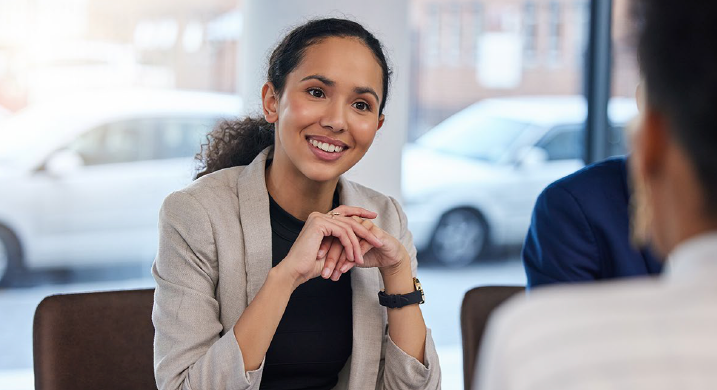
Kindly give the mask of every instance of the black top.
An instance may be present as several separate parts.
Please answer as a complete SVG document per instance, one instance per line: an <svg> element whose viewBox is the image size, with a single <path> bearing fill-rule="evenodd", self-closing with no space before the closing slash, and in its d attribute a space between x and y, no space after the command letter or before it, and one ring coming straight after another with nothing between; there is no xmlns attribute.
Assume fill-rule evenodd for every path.
<svg viewBox="0 0 717 390"><path fill-rule="evenodd" d="M352 301L350 273L346 273L336 282L318 277L310 280L299 286L292 295L267 352L260 389L331 389L337 384L339 371L343 368L352 351ZM272 265L276 266L285 258L305 223L283 210L270 196L270 215L272 231ZM334 207L338 207L338 193L334 194Z"/></svg>

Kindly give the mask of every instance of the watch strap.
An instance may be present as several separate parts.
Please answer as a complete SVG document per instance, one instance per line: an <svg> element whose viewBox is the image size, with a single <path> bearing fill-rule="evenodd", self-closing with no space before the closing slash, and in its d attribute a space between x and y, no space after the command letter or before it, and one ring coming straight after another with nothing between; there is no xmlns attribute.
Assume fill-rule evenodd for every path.
<svg viewBox="0 0 717 390"><path fill-rule="evenodd" d="M379 303L383 306L390 308L400 308L409 305L414 304L418 304L423 303L423 294L421 290L416 290L412 292L405 294L387 294L383 291L378 292Z"/></svg>

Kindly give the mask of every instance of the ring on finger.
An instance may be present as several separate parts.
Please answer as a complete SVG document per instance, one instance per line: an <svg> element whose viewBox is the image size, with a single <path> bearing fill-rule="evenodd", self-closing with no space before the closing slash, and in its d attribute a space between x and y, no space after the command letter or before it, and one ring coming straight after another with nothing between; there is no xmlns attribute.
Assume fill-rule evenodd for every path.
<svg viewBox="0 0 717 390"><path fill-rule="evenodd" d="M340 213L335 211L331 211L328 213L331 218L334 218L335 216L339 216L342 214Z"/></svg>

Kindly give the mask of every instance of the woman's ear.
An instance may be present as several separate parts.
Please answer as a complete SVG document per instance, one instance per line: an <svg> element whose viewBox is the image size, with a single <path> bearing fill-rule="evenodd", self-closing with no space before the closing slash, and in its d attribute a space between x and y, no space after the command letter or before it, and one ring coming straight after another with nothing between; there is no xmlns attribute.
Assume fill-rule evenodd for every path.
<svg viewBox="0 0 717 390"><path fill-rule="evenodd" d="M379 117L378 123L377 130L381 129L381 128L384 123L385 117L382 113Z"/></svg>
<svg viewBox="0 0 717 390"><path fill-rule="evenodd" d="M278 97L275 88L271 82L266 82L262 88L262 101L263 113L266 121L270 123L275 123L278 119Z"/></svg>

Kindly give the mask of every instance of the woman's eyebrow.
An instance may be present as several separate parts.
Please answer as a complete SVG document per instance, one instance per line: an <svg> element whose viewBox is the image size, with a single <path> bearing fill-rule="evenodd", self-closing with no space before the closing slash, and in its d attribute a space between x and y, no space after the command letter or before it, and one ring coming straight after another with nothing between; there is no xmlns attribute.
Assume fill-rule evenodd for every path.
<svg viewBox="0 0 717 390"><path fill-rule="evenodd" d="M302 82L307 80L314 79L320 81L325 84L329 86L335 86L335 81L331 80L324 76L317 74L313 74L315 75L310 75L305 77L301 80Z"/></svg>
<svg viewBox="0 0 717 390"><path fill-rule="evenodd" d="M376 92L375 92L373 88L367 87L357 87L355 88L354 89L354 93L358 94L358 95L366 93L368 93L374 96L377 102L380 102L380 100Z"/></svg>
<svg viewBox="0 0 717 390"><path fill-rule="evenodd" d="M301 82L312 79L317 80L328 86L332 87L335 86L336 82L322 75L316 74L310 75L305 77L301 79ZM359 95L361 94L368 93L375 97L376 101L380 101L378 95L373 88L369 87L355 87L353 92Z"/></svg>

